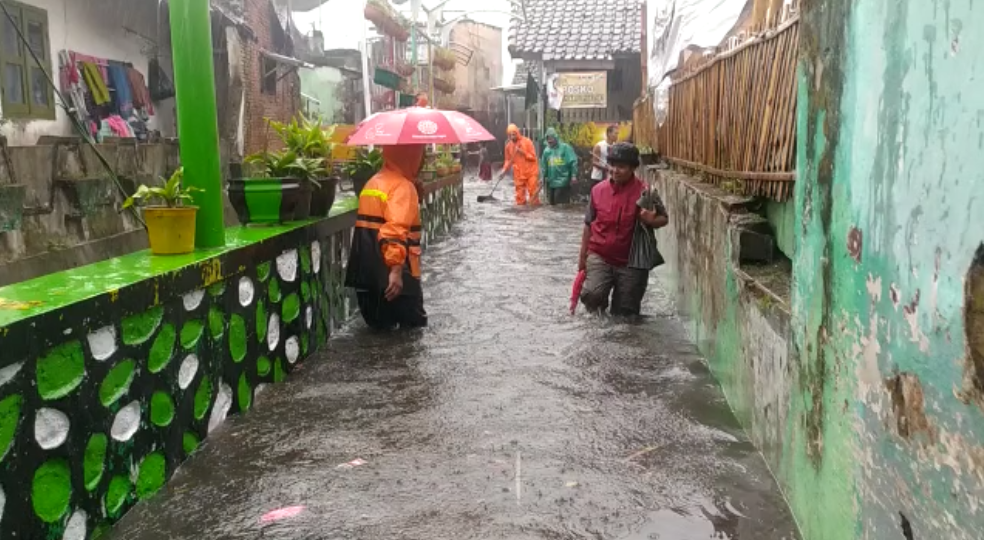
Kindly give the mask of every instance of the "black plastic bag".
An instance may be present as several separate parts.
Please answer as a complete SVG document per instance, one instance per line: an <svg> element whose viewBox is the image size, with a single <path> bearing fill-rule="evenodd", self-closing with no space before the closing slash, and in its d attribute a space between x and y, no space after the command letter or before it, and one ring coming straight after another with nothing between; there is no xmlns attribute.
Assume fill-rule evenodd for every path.
<svg viewBox="0 0 984 540"><path fill-rule="evenodd" d="M149 92L152 100L156 102L168 99L175 96L175 89L173 83L161 66L157 58L150 60L148 68L149 72Z"/></svg>

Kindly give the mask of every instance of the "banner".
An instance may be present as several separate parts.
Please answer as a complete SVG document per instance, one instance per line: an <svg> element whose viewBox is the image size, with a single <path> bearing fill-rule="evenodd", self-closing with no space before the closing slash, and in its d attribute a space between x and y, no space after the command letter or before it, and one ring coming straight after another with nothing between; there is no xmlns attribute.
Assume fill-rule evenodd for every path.
<svg viewBox="0 0 984 540"><path fill-rule="evenodd" d="M750 0L647 0L647 26L650 87L657 87L668 73L676 68L681 52L688 47L708 48L719 46L739 20L746 5Z"/></svg>
<svg viewBox="0 0 984 540"><path fill-rule="evenodd" d="M567 109L607 108L607 72L602 71L596 72L577 72L557 73L549 76L547 92L550 108L558 110Z"/></svg>

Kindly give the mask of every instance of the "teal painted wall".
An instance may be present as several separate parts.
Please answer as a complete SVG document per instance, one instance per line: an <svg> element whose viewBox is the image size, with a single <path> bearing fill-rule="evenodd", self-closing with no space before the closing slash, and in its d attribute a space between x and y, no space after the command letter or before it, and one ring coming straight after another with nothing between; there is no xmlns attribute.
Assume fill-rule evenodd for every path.
<svg viewBox="0 0 984 540"><path fill-rule="evenodd" d="M778 247L787 257L792 258L794 253L795 239L795 211L796 207L794 199L783 202L767 201L765 209L765 216L769 222L776 240Z"/></svg>
<svg viewBox="0 0 984 540"><path fill-rule="evenodd" d="M329 67L320 67L313 69L303 69L299 70L301 85L301 92L320 101L320 105L311 105L310 116L315 116L319 114L330 122L334 122L335 115L342 111L342 103L339 98L340 84L343 80L343 76L339 70Z"/></svg>
<svg viewBox="0 0 984 540"><path fill-rule="evenodd" d="M876 0L853 2L831 0L804 2L799 66L798 167L792 323L797 372L786 437L787 451L779 474L806 540L979 539L984 529L984 419L980 389L974 388L965 324L965 277L984 238L984 182L981 177L984 164L984 3L967 0Z"/></svg>

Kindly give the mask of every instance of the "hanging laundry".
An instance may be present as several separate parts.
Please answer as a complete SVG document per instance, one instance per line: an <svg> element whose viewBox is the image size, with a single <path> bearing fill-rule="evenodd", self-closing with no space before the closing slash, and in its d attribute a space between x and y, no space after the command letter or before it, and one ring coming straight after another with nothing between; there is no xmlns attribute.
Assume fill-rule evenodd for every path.
<svg viewBox="0 0 984 540"><path fill-rule="evenodd" d="M109 90L98 66L90 62L81 62L83 75L93 100L96 105L104 105L111 101Z"/></svg>
<svg viewBox="0 0 984 540"><path fill-rule="evenodd" d="M108 82L113 91L113 95L114 109L121 117L125 118L129 117L133 110L134 105L130 85L125 66L115 62L111 62L108 67L108 71L109 75Z"/></svg>
<svg viewBox="0 0 984 540"><path fill-rule="evenodd" d="M136 109L145 109L149 115L155 115L149 90L145 82L144 76L139 71L132 67L128 67L126 71L127 75L133 94L133 104Z"/></svg>

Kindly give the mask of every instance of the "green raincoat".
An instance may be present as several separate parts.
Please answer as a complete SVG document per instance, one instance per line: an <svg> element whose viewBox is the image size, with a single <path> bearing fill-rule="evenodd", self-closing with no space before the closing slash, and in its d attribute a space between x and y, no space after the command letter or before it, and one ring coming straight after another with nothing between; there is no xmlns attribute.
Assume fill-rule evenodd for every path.
<svg viewBox="0 0 984 540"><path fill-rule="evenodd" d="M562 188L569 187L572 179L576 178L578 171L578 159L572 147L559 139L555 130L551 128L546 131L544 142L547 136L557 138L558 146L552 149L545 141L545 148L541 162L541 169L543 178L548 188Z"/></svg>

